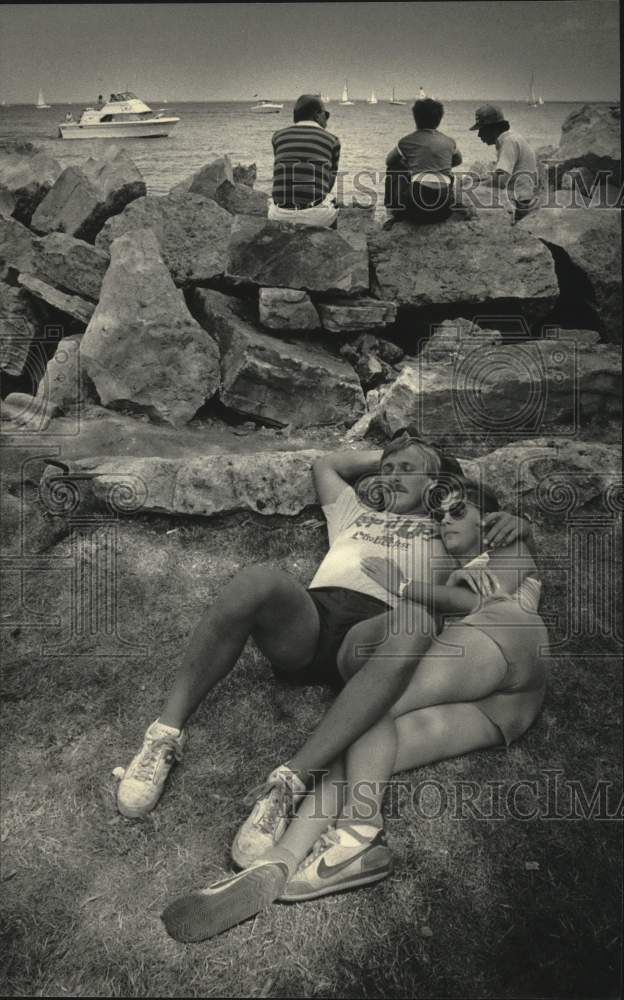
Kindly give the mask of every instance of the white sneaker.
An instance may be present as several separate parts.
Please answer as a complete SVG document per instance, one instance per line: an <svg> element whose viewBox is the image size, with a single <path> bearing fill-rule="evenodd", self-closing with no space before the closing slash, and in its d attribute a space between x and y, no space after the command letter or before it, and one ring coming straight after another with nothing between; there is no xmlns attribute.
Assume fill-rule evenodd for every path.
<svg viewBox="0 0 624 1000"><path fill-rule="evenodd" d="M272 772L260 790L260 794L248 819L240 826L231 848L231 856L236 865L242 868L247 868L263 856L265 852L276 845L285 831L295 808L305 794L306 786L299 776L286 765L281 765Z"/></svg>
<svg viewBox="0 0 624 1000"><path fill-rule="evenodd" d="M137 818L150 812L157 804L163 791L166 779L174 763L182 759L182 752L186 737L185 732L163 724L156 720L147 729L142 748L129 765L119 784L117 792L117 804L120 813L129 818Z"/></svg>
<svg viewBox="0 0 624 1000"><path fill-rule="evenodd" d="M352 825L329 830L323 834L289 880L283 893L279 896L279 900L285 902L305 901L348 889L353 889L379 881L389 876L393 870L393 855L386 842L384 831L368 824L353 823Z"/></svg>

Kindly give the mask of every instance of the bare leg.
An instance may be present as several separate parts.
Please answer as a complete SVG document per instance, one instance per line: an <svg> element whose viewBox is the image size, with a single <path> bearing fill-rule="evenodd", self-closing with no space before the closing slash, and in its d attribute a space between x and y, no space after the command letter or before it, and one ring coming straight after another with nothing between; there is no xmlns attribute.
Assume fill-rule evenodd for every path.
<svg viewBox="0 0 624 1000"><path fill-rule="evenodd" d="M430 645L433 635L433 626L430 614L419 605L406 601L392 611L356 625L348 633L341 648L338 662L345 677L356 671L304 745L291 759L291 766L304 774L319 769L332 761L380 719L399 698L413 673L415 663ZM368 657L360 657L358 651L361 646L370 646Z"/></svg>
<svg viewBox="0 0 624 1000"><path fill-rule="evenodd" d="M302 861L318 838L341 814L343 807L343 796L345 785L345 768L341 758L332 763L330 768L315 785L314 791L304 798L286 831L279 842L279 847L288 849L298 862Z"/></svg>
<svg viewBox="0 0 624 1000"><path fill-rule="evenodd" d="M319 629L318 612L306 589L292 576L279 570L262 565L248 568L235 576L226 586L217 600L205 613L194 633L159 720L166 725L181 729L209 691L233 668L248 639L251 635L262 651L275 666L283 670L301 670L313 657L318 639Z"/></svg>

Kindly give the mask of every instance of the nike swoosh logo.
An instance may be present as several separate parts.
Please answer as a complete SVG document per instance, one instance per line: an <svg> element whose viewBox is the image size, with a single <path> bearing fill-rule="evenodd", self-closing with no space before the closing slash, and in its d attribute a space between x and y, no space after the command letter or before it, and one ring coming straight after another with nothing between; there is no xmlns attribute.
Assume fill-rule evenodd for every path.
<svg viewBox="0 0 624 1000"><path fill-rule="evenodd" d="M329 866L326 863L324 858L322 858L318 866L317 871L318 876L323 879L331 877L347 867L363 855L369 850L371 845L369 844L361 851L349 859L335 865Z"/></svg>

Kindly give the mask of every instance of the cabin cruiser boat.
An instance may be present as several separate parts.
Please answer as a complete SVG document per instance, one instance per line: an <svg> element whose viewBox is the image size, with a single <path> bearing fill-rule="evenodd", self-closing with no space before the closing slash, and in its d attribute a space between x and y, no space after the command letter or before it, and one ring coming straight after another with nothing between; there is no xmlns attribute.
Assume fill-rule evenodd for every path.
<svg viewBox="0 0 624 1000"><path fill-rule="evenodd" d="M59 136L64 139L125 138L137 137L146 138L168 136L180 118L168 115L163 111L154 112L132 92L113 93L106 102L98 102L98 107L89 107L84 110L78 122L73 121L69 113L64 123L59 125Z"/></svg>
<svg viewBox="0 0 624 1000"><path fill-rule="evenodd" d="M258 104L251 107L250 111L257 113L280 113L284 105L280 103L276 103L262 99Z"/></svg>

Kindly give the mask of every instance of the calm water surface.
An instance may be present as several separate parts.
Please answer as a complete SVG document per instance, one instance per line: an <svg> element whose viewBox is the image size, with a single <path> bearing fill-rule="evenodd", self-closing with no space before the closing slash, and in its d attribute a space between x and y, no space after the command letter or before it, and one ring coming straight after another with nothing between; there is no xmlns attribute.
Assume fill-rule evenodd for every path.
<svg viewBox="0 0 624 1000"><path fill-rule="evenodd" d="M182 103L167 104L166 112L178 115L181 120L169 138L120 140L115 143L126 148L143 174L150 194L162 194L205 163L226 153L236 162L246 163L257 162L259 187L268 191L271 181L272 159L271 136L276 129L292 122L292 102L286 102L280 114L263 115L250 113L250 103ZM363 102L343 108L333 101L328 106L331 113L329 128L340 137L342 145L341 170L345 175L341 182L344 195L348 197L353 190L354 179L366 188L383 189L381 174L386 154L400 137L414 128L409 105L393 106L385 102L370 106ZM0 107L0 137L28 139L43 146L64 166L80 162L88 156L99 156L103 147L114 144L116 140L60 140L57 127L69 110L78 120L83 105L57 105L48 110L37 110L32 106ZM563 121L580 103L554 103L531 109L523 102L501 102L511 125L535 147L558 144ZM440 128L457 141L466 165L476 160L492 160L491 149L482 144L475 133L469 131L477 102L451 101L445 103L445 116ZM160 107L157 101L149 103L155 111Z"/></svg>

